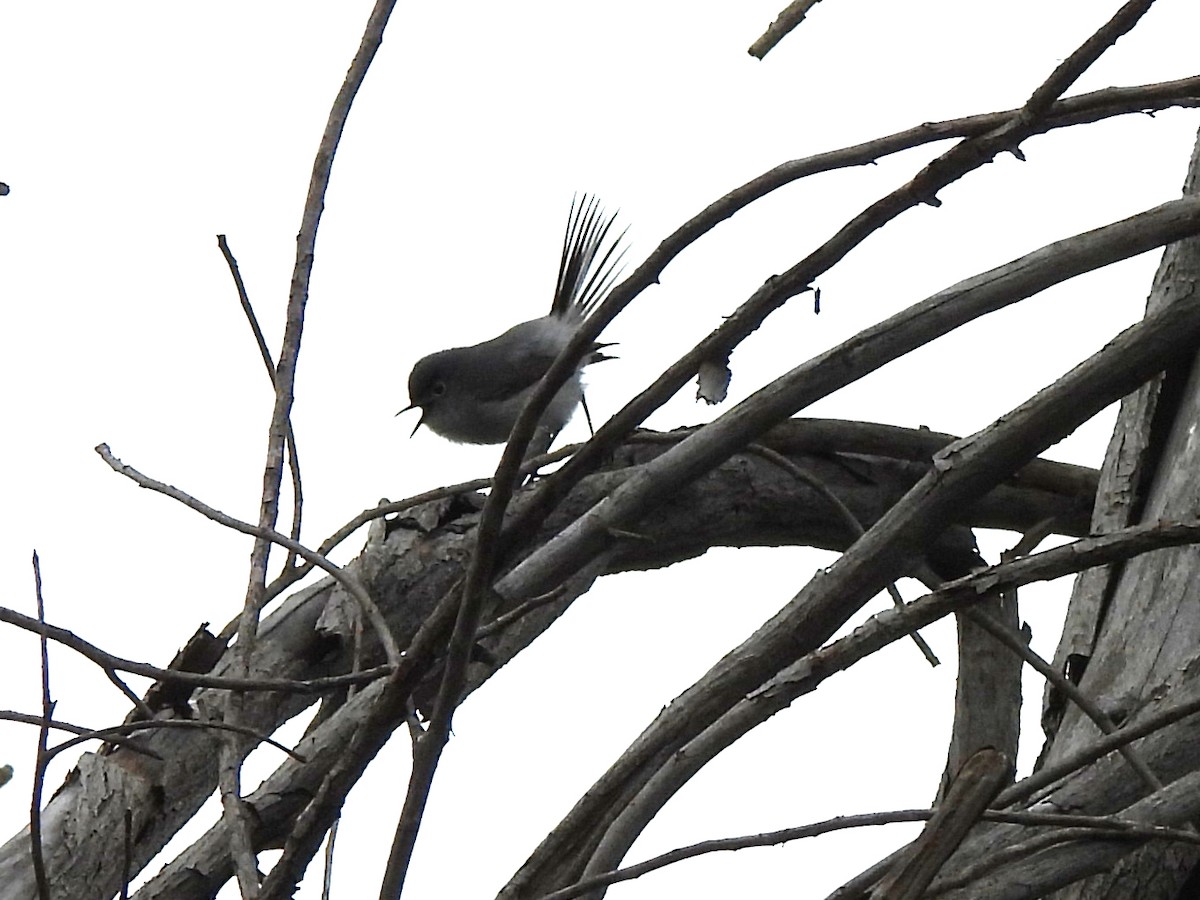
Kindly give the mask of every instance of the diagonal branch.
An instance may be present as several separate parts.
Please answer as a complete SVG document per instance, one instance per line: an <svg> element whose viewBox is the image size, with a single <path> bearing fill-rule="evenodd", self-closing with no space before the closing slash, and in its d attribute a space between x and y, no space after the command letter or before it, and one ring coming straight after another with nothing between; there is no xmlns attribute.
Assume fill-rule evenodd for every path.
<svg viewBox="0 0 1200 900"><path fill-rule="evenodd" d="M268 542L278 544L330 575L353 597L375 629L387 656L388 664L393 667L398 663L400 652L386 620L358 578L332 562L324 556L305 547L295 540L275 531L269 526L255 526L237 519L210 506L175 487L149 477L115 457L106 444L100 444L94 449L114 471L129 478L141 487L172 498L219 524ZM248 664L243 658L243 678L249 678Z"/></svg>
<svg viewBox="0 0 1200 900"><path fill-rule="evenodd" d="M276 370L266 340L251 303L237 262L228 244L226 235L217 235L218 246L229 268L241 306L250 326L273 388L275 387ZM303 503L302 484L294 429L289 415L286 424L286 444L292 487L293 502L292 525L290 531L291 538L296 541L300 540ZM296 551L290 551L284 569L289 570L296 564Z"/></svg>
<svg viewBox="0 0 1200 900"><path fill-rule="evenodd" d="M751 55L761 60L788 34L797 27L805 18L807 14L820 0L793 0L777 17L760 37L756 39L747 52Z"/></svg>

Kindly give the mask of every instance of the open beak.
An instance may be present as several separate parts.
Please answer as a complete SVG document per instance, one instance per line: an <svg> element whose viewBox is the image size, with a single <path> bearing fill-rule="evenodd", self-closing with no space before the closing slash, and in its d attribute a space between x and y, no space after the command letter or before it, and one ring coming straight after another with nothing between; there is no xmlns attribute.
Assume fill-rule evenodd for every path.
<svg viewBox="0 0 1200 900"><path fill-rule="evenodd" d="M410 438L415 435L416 431L420 428L423 423L424 417L424 412L422 409L422 414L415 426L413 430L410 434ZM401 410L394 415L397 416L414 409L421 409L417 404L411 404L410 405Z"/></svg>

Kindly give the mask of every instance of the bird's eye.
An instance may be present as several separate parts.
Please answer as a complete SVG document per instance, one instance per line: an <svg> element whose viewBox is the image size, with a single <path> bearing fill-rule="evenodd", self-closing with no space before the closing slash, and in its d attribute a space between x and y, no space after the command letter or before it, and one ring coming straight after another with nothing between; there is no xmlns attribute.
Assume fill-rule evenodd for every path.
<svg viewBox="0 0 1200 900"><path fill-rule="evenodd" d="M446 385L442 382L435 382L431 389L431 394L436 397L442 396L446 390Z"/></svg>

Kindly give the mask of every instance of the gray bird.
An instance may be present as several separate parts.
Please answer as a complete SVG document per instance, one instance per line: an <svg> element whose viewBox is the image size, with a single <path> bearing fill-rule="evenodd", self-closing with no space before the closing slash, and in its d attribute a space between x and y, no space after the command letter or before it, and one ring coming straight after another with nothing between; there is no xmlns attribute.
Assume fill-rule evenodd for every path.
<svg viewBox="0 0 1200 900"><path fill-rule="evenodd" d="M444 438L461 443L486 444L505 443L525 402L580 324L606 296L619 273L624 233L612 236L615 216L606 215L595 197L586 195L572 202L550 314L513 326L498 337L472 346L447 349L429 355L415 363L408 380L410 404L401 413L419 407L423 413L412 433L423 424ZM607 344L594 343L581 359L574 374L561 387L543 413L531 449L546 448L583 401L581 372L588 364L612 358L600 352Z"/></svg>

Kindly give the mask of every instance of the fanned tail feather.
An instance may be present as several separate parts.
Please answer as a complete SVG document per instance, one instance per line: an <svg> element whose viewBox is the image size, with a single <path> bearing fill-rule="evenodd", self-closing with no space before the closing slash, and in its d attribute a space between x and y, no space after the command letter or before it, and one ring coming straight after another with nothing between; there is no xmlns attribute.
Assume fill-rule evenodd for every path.
<svg viewBox="0 0 1200 900"><path fill-rule="evenodd" d="M616 214L606 215L595 195L585 195L573 198L564 241L552 311L556 315L574 314L584 318L602 301L612 287L621 271L620 263L627 249L622 246L625 230L613 237Z"/></svg>

